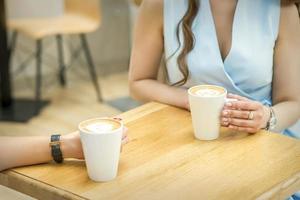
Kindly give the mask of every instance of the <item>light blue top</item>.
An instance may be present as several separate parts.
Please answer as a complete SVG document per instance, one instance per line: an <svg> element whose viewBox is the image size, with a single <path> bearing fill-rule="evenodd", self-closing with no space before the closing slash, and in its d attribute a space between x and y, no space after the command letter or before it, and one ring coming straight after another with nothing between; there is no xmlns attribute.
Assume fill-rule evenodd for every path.
<svg viewBox="0 0 300 200"><path fill-rule="evenodd" d="M211 84L223 86L230 92L255 100L259 101L265 104L272 105L272 98L271 94L272 90L273 64L274 49L279 30L280 14L280 0L238 0L234 17L232 32L232 43L230 51L228 55L223 62L219 46L213 17L209 0L201 0L199 12L194 21L192 28L196 42L193 51L188 55L187 60L190 73L190 77L184 87L189 87L200 84ZM164 43L167 68L170 82L174 83L182 79L182 75L178 69L177 58L181 49L172 56L179 46L176 35L176 29L179 22L186 12L188 4L188 0L164 0ZM183 35L181 30L180 35L181 41L183 44ZM295 133L289 132L285 132L290 135L296 137Z"/></svg>

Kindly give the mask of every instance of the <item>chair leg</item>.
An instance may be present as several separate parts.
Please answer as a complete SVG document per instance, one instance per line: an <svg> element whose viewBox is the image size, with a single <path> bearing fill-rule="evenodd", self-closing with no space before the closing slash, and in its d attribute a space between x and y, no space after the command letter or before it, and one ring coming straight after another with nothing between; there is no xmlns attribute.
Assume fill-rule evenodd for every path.
<svg viewBox="0 0 300 200"><path fill-rule="evenodd" d="M88 64L90 75L92 79L94 86L96 90L97 96L99 101L102 102L103 99L101 94L100 87L98 82L96 70L94 65L90 51L88 45L87 41L86 36L85 34L80 34L81 44L84 51L85 56Z"/></svg>
<svg viewBox="0 0 300 200"><path fill-rule="evenodd" d="M11 41L9 47L9 59L11 59L15 50L16 45L18 37L18 33L17 31L13 31Z"/></svg>
<svg viewBox="0 0 300 200"><path fill-rule="evenodd" d="M64 57L63 44L63 40L62 35L58 35L56 36L58 52L59 69L59 79L61 86L65 86L66 84L66 78L65 74L66 68L64 62Z"/></svg>
<svg viewBox="0 0 300 200"><path fill-rule="evenodd" d="M17 43L18 33L17 31L13 31L11 40L9 45L8 56L9 64L11 68L13 64L13 55L15 51L16 43Z"/></svg>
<svg viewBox="0 0 300 200"><path fill-rule="evenodd" d="M42 63L42 40L40 39L36 41L36 82L35 95L36 107L35 111L37 115L38 114L40 109L41 97L42 78L42 71L41 67Z"/></svg>

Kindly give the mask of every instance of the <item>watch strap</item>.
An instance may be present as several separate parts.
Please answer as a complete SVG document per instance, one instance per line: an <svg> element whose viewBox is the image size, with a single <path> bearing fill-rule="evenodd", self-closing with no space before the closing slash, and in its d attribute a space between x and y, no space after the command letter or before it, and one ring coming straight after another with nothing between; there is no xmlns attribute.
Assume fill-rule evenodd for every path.
<svg viewBox="0 0 300 200"><path fill-rule="evenodd" d="M56 135L51 135L51 143L50 141L51 152L53 159L56 163L62 163L63 161L63 157L62 152L60 146L60 135L58 134L54 134Z"/></svg>
<svg viewBox="0 0 300 200"><path fill-rule="evenodd" d="M270 131L275 129L276 123L277 125L277 120L275 114L275 113L272 107L271 106L269 107L270 111L270 116L269 120L267 124L266 130Z"/></svg>

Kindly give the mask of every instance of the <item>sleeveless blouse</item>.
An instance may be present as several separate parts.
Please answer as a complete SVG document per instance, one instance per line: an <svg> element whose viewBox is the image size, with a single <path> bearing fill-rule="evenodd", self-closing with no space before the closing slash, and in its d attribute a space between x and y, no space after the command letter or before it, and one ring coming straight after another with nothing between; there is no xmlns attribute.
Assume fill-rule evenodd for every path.
<svg viewBox="0 0 300 200"><path fill-rule="evenodd" d="M229 92L243 96L253 100L259 101L264 104L272 105L272 88L273 66L274 49L279 30L280 14L281 5L280 0L238 0L234 15L232 31L232 42L230 51L223 61L220 51L214 20L209 0L200 0L200 6L199 11L192 25L192 30L195 37L195 44L194 49L187 55L187 62L190 73L190 76L187 82L183 87L188 88L195 85L202 84L211 84L225 87ZM177 58L182 49L177 40L176 31L178 24L186 12L188 5L188 0L164 0L164 42L166 65L170 83L175 83L183 78L177 64ZM295 133L287 130L285 133L293 137L297 137ZM179 34L181 43L184 44L182 30L181 28ZM299 130L298 136L300 136Z"/></svg>

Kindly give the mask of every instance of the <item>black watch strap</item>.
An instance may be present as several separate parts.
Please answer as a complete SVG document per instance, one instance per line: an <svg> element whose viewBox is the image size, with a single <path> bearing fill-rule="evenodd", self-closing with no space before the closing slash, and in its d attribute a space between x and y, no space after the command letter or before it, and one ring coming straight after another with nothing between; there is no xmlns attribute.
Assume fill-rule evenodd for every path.
<svg viewBox="0 0 300 200"><path fill-rule="evenodd" d="M51 138L50 146L51 148L51 152L53 159L56 163L62 163L63 161L63 157L62 152L60 148L60 135L56 134L57 135L52 135Z"/></svg>

